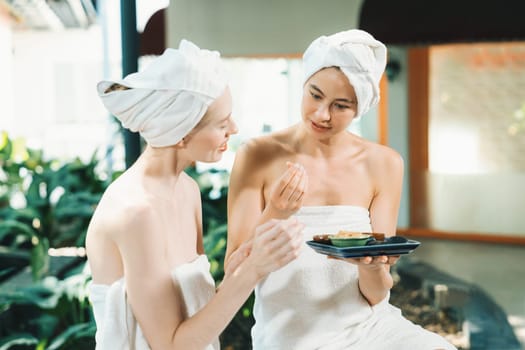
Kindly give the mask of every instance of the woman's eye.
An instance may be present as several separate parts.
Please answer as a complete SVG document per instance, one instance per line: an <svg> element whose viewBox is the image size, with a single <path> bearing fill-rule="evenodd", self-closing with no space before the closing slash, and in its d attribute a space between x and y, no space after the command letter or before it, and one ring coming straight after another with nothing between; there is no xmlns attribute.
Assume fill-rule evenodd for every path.
<svg viewBox="0 0 525 350"><path fill-rule="evenodd" d="M310 93L313 99L318 100L322 99L321 98L321 96L315 93L311 92Z"/></svg>
<svg viewBox="0 0 525 350"><path fill-rule="evenodd" d="M337 109L341 109L341 110L349 108L349 106L336 103L335 106Z"/></svg>

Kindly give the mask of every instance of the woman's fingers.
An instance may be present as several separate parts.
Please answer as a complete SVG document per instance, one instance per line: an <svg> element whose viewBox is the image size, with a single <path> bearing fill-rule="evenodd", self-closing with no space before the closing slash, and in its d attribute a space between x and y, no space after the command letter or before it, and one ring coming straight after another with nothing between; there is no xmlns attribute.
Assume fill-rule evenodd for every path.
<svg viewBox="0 0 525 350"><path fill-rule="evenodd" d="M267 244L271 241L277 241L277 243L280 243L288 241L299 235L299 234L305 226L298 222L297 218L291 218L284 220L275 220L274 224L273 226L259 227L260 229L258 236Z"/></svg>
<svg viewBox="0 0 525 350"><path fill-rule="evenodd" d="M277 200L282 199L288 201L292 201L296 199L293 199L302 193L300 192L304 192L304 187L306 172L303 166L297 163L293 163L287 162L288 168L280 179L277 186L275 193L277 196Z"/></svg>
<svg viewBox="0 0 525 350"><path fill-rule="evenodd" d="M293 202L297 201L297 198L302 196L304 192L305 188L305 183L307 175L305 169L300 164L295 164L296 170L293 177L288 184L285 189L283 193L283 197L289 201L293 203Z"/></svg>
<svg viewBox="0 0 525 350"><path fill-rule="evenodd" d="M301 245L295 244L290 245L286 244L277 244L277 243L267 247L267 255L270 259L270 264L272 272L273 271L285 265L293 260L298 257L300 250Z"/></svg>
<svg viewBox="0 0 525 350"><path fill-rule="evenodd" d="M303 198L304 194L306 190L308 179L306 172L303 170L302 174L301 174L299 182L298 182L289 198L290 202L300 202Z"/></svg>
<svg viewBox="0 0 525 350"><path fill-rule="evenodd" d="M304 225L299 223L295 218L286 220L282 220L272 226L268 226L263 230L259 227L260 230L254 241L252 249L252 257L256 260L256 264L267 273L273 271L289 262L298 256L303 241L302 232Z"/></svg>
<svg viewBox="0 0 525 350"><path fill-rule="evenodd" d="M379 256L374 259L373 263L393 265L399 260L400 256Z"/></svg>
<svg viewBox="0 0 525 350"><path fill-rule="evenodd" d="M301 181L304 176L304 170L299 165L295 165L296 168L293 176L285 188L282 195L284 199L290 202L294 196Z"/></svg>
<svg viewBox="0 0 525 350"><path fill-rule="evenodd" d="M254 239L254 245L261 246L266 246L276 244L282 244L289 240L291 236L293 231L289 230L293 225L297 225L297 221L294 217L286 220L281 220L273 219L273 225L266 225L266 224L256 227L256 233Z"/></svg>
<svg viewBox="0 0 525 350"><path fill-rule="evenodd" d="M289 228L285 231L280 231L269 241L265 243L265 247L270 252L277 254L282 254L287 251L294 250L298 249L302 243L302 226L298 224Z"/></svg>
<svg viewBox="0 0 525 350"><path fill-rule="evenodd" d="M375 257L367 256L359 258L343 258L328 256L328 258L332 259L343 260L355 264L360 265L358 264L365 265L385 265L383 264L393 265L399 260L400 256L377 256Z"/></svg>
<svg viewBox="0 0 525 350"><path fill-rule="evenodd" d="M276 194L280 197L284 197L286 196L286 192L290 190L290 185L294 180L295 182L296 175L300 169L299 169L298 165L295 164L289 165L291 163L287 162L288 167L284 174L281 177L278 183L278 186L276 190Z"/></svg>
<svg viewBox="0 0 525 350"><path fill-rule="evenodd" d="M281 220L276 219L272 219L262 224L257 226L255 229L255 235L256 237L266 233L279 224Z"/></svg>
<svg viewBox="0 0 525 350"><path fill-rule="evenodd" d="M307 180L307 175L303 166L297 163L286 162L287 168L275 185L272 190L270 197L269 205L278 217L284 218L288 217L298 210L301 207L303 198L306 190Z"/></svg>
<svg viewBox="0 0 525 350"><path fill-rule="evenodd" d="M401 257L399 256L389 256L388 259L388 264L391 265L395 265L399 259Z"/></svg>

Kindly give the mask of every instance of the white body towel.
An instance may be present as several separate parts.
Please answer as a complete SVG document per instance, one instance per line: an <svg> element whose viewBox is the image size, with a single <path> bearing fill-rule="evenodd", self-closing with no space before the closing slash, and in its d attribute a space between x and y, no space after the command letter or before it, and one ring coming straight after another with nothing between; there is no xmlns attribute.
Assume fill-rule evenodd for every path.
<svg viewBox="0 0 525 350"><path fill-rule="evenodd" d="M305 245L299 257L294 261L270 275L257 286L255 293L254 315L256 322L252 330L253 346L254 350L272 350L276 349L289 350L311 350L315 349L334 350L350 349L354 350L439 349L453 349L455 348L439 336L429 332L405 319L397 308L389 304L387 298L371 308L359 292L357 267L344 261L332 260ZM304 241L311 240L314 234L335 233L342 229L351 231L372 232L367 208L352 206L312 206L302 208L294 215L305 224Z"/></svg>
<svg viewBox="0 0 525 350"><path fill-rule="evenodd" d="M96 336L97 350L149 350L150 348L136 320L126 299L125 282L123 278L110 285L91 284L89 288L97 329ZM172 278L176 286L181 292L185 306L185 316L190 317L198 311L211 299L215 292L215 284L210 272L210 265L206 255L200 255L196 260L179 266L172 271ZM208 350L216 350L220 348L218 338L214 343L204 349Z"/></svg>

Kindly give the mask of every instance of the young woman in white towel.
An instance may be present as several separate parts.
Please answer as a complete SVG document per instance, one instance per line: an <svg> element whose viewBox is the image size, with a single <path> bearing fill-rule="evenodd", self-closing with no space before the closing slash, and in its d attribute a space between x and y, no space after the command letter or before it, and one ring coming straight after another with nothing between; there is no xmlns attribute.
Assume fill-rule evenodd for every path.
<svg viewBox="0 0 525 350"><path fill-rule="evenodd" d="M129 75L121 81L102 81L97 86L100 97L109 111L117 117L125 128L140 132L147 145L137 161L110 185L97 207L88 229L86 247L93 279L89 290L97 327L96 340L98 349L219 349L218 337L262 278L295 258L302 243L302 225L295 220L271 220L252 228L254 240L243 247L232 257L223 281L217 292L203 248L200 192L196 183L183 170L196 161L217 162L226 149L229 136L238 131L231 117L232 103L223 67L217 52L200 49L190 42L183 40L178 49L168 49L141 72Z"/></svg>
<svg viewBox="0 0 525 350"><path fill-rule="evenodd" d="M388 236L395 236L403 173L403 161L399 154L388 147L371 142L346 130L353 121L379 102L379 82L386 64L386 47L369 34L359 30L350 30L314 39L303 55L304 79L301 122L286 129L251 140L238 151L231 176L228 200L228 238L227 263L235 263L234 252L255 237L251 234L255 226L277 218L284 219L294 217L305 224L304 241L311 240L314 234L336 233L340 230L384 233ZM253 348L257 350L280 349L349 349L356 350L455 349L446 340L415 325L403 317L398 309L389 304L389 292L394 284L389 269L399 258L383 256L354 259L330 259L305 247L298 258L261 281L255 291L254 317L256 322L252 330Z"/></svg>

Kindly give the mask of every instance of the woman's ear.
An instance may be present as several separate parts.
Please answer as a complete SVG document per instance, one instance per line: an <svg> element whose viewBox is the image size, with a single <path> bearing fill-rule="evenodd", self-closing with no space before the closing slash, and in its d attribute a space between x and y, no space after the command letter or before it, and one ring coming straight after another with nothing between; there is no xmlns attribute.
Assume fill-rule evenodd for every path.
<svg viewBox="0 0 525 350"><path fill-rule="evenodd" d="M186 139L185 137L183 138L177 143L175 145L176 148L182 149L186 147Z"/></svg>

